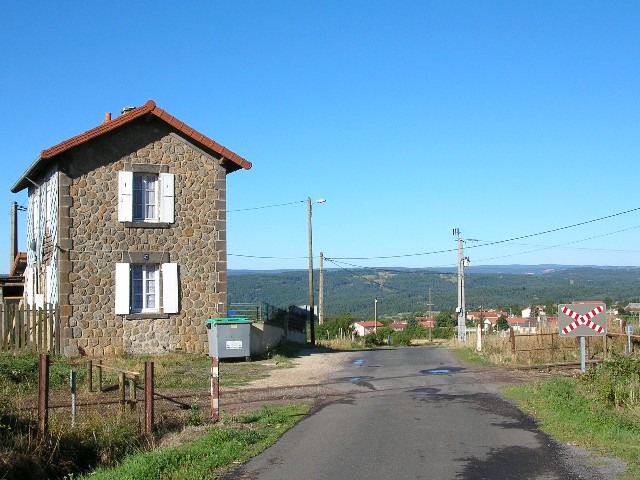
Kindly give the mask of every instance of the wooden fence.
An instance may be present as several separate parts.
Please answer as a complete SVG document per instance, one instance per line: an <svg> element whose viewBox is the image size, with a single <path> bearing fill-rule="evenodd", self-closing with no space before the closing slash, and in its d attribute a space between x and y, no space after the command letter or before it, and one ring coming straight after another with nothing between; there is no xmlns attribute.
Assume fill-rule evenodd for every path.
<svg viewBox="0 0 640 480"><path fill-rule="evenodd" d="M16 353L27 351L42 353L61 354L61 332L59 311L55 309L53 305L46 305L44 309L14 304L0 304L0 351L12 352Z"/></svg>

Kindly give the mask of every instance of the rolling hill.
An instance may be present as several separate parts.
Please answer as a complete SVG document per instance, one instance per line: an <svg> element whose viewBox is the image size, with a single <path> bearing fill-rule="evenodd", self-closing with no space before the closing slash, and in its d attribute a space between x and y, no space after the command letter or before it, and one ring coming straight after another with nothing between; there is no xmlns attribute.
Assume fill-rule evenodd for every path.
<svg viewBox="0 0 640 480"><path fill-rule="evenodd" d="M570 302L576 300L609 298L615 303L640 298L640 267L592 267L545 265L528 266L527 265L468 267L465 272L467 310L537 304ZM431 288L432 311L456 308L457 302L457 274L454 270L398 269L338 270L324 271L324 308L326 317L348 312L364 318L373 316L374 297L378 299L378 313L383 316L405 312L427 312L428 293ZM253 272L249 271L229 272L228 281L229 303L267 303L280 307L308 304L308 270ZM317 302L318 271L314 274Z"/></svg>

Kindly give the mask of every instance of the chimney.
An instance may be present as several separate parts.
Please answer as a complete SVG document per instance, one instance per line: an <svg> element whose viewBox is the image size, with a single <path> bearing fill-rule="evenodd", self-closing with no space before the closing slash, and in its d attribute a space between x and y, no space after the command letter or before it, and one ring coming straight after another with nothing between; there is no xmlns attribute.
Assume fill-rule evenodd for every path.
<svg viewBox="0 0 640 480"><path fill-rule="evenodd" d="M111 121L111 113L109 112L108 111L105 115L105 120L104 118L103 124L107 123Z"/></svg>

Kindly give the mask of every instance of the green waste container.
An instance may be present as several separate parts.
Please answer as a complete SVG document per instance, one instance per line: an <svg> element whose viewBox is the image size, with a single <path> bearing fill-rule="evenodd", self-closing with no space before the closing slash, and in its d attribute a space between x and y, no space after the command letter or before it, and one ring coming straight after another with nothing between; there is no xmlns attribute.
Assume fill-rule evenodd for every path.
<svg viewBox="0 0 640 480"><path fill-rule="evenodd" d="M244 357L250 361L250 331L252 320L243 317L233 318L217 318L208 320L206 326L208 331L209 357L226 358Z"/></svg>

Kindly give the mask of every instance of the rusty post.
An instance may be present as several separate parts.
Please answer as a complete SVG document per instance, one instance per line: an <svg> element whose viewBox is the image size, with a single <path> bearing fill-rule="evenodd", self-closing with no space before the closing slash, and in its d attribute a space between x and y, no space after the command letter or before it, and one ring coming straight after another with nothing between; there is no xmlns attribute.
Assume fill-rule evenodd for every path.
<svg viewBox="0 0 640 480"><path fill-rule="evenodd" d="M509 330L509 341L511 345L512 354L516 355L516 344L514 331L513 327L510 327Z"/></svg>
<svg viewBox="0 0 640 480"><path fill-rule="evenodd" d="M120 408L123 409L125 405L126 401L125 386L125 376L124 372L120 372L119 375L119 400Z"/></svg>
<svg viewBox="0 0 640 480"><path fill-rule="evenodd" d="M97 371L97 378L98 388L98 392L102 392L102 367L101 365L97 365L96 367Z"/></svg>
<svg viewBox="0 0 640 480"><path fill-rule="evenodd" d="M145 434L151 434L153 429L154 415L154 409L153 398L154 394L153 381L154 362L145 362L144 391L145 419Z"/></svg>
<svg viewBox="0 0 640 480"><path fill-rule="evenodd" d="M93 383L92 370L93 370L92 366L92 360L88 360L86 363L87 377L87 390L88 392L92 392L93 388Z"/></svg>
<svg viewBox="0 0 640 480"><path fill-rule="evenodd" d="M49 385L49 354L40 354L39 359L38 395L38 435L41 437L47 434L48 427L48 407Z"/></svg>
<svg viewBox="0 0 640 480"><path fill-rule="evenodd" d="M211 401L212 419L214 423L218 421L220 417L219 414L219 357L211 357Z"/></svg>

